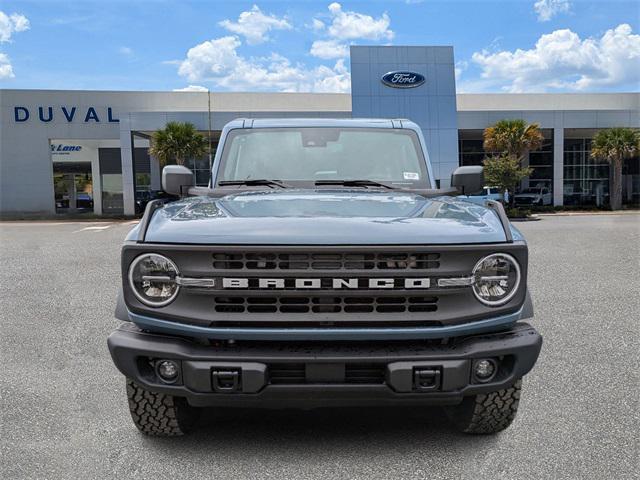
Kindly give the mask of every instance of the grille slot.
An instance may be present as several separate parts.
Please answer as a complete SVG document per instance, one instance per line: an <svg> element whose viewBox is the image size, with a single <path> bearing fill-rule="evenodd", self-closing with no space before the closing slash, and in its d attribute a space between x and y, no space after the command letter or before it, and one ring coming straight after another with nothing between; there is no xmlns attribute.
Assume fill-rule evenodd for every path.
<svg viewBox="0 0 640 480"><path fill-rule="evenodd" d="M415 312L437 312L438 297L430 296L385 296L369 297L335 296L303 296L295 297L263 296L259 297L243 296L219 296L214 298L214 310L219 313L307 313L316 314L339 313L392 313Z"/></svg>
<svg viewBox="0 0 640 480"><path fill-rule="evenodd" d="M381 364L347 364L345 367L345 383L352 384L381 384L385 383L385 365Z"/></svg>
<svg viewBox="0 0 640 480"><path fill-rule="evenodd" d="M385 383L385 364L363 363L345 364L345 377L344 384L350 384L379 385ZM284 385L307 384L305 363L284 363L282 364L271 364L268 366L269 380L270 384L275 385Z"/></svg>
<svg viewBox="0 0 640 480"><path fill-rule="evenodd" d="M214 270L314 270L322 270L347 271L354 270L431 270L440 268L440 253L406 253L402 252L392 253L271 253L214 253L212 257Z"/></svg>
<svg viewBox="0 0 640 480"><path fill-rule="evenodd" d="M293 364L273 364L268 366L269 377L270 383L275 385L280 384L302 384L306 383L306 379L305 364L291 363Z"/></svg>

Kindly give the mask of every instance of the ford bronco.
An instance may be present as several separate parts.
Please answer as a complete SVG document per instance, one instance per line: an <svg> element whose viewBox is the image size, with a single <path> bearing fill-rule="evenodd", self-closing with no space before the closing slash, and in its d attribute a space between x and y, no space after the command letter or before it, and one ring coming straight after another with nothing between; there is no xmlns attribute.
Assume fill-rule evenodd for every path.
<svg viewBox="0 0 640 480"><path fill-rule="evenodd" d="M488 199L482 206L455 198L483 190L482 167L458 167L451 176L451 188L437 188L421 129L411 121L379 119L240 119L225 125L215 157L209 187L195 187L193 173L184 166L168 165L162 172L163 190L181 197L175 202L150 201L139 224L128 234L121 251L122 285L114 315L124 322L109 336L108 344L114 363L124 376L132 420L142 432L153 435L181 435L196 425L201 407L302 407L382 405L443 406L455 426L467 433L494 433L509 427L517 412L523 376L531 370L541 350L542 338L526 321L534 316L527 284L528 249L523 235L507 220L502 204Z"/></svg>

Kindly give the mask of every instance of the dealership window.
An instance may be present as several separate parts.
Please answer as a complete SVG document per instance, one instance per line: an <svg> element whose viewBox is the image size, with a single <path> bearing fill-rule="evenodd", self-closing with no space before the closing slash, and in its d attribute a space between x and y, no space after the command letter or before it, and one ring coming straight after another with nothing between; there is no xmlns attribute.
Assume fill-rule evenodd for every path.
<svg viewBox="0 0 640 480"><path fill-rule="evenodd" d="M185 166L191 170L194 174L194 178L196 186L208 186L210 181L211 173L208 156L206 155L196 159L189 159L185 162Z"/></svg>
<svg viewBox="0 0 640 480"><path fill-rule="evenodd" d="M92 162L96 155L95 142L58 139L51 139L50 144L52 167L55 211L60 214L90 213L94 211L94 182Z"/></svg>
<svg viewBox="0 0 640 480"><path fill-rule="evenodd" d="M104 214L120 214L124 213L122 172L121 161L121 153L119 148L100 148L98 152L100 168L102 193L102 210Z"/></svg>
<svg viewBox="0 0 640 480"><path fill-rule="evenodd" d="M146 192L151 190L151 171L150 158L148 152L148 148L135 147L133 151L134 168L135 176L135 182L136 192Z"/></svg>
<svg viewBox="0 0 640 480"><path fill-rule="evenodd" d="M591 149L591 138L565 138L564 145L564 205L592 205L601 206L609 203L609 166L606 161L593 159L590 155Z"/></svg>
<svg viewBox="0 0 640 480"><path fill-rule="evenodd" d="M540 186L547 187L551 192L553 185L553 165L554 161L553 142L553 131L550 129L540 129L544 137L542 146L537 150L529 152L529 166L534 170L529 177L529 187Z"/></svg>
<svg viewBox="0 0 640 480"><path fill-rule="evenodd" d="M542 186L547 187L551 192L553 185L553 131L550 129L540 129L544 137L544 142L540 149L529 153L529 165L533 170L531 176L523 182L526 187L527 181L530 186ZM461 166L476 165L482 165L482 161L488 156L490 156L496 152L485 152L483 146L483 130L459 130L459 163Z"/></svg>
<svg viewBox="0 0 640 480"><path fill-rule="evenodd" d="M624 162L622 174L623 174L622 182L623 192L623 203L635 207L640 207L640 156L629 159Z"/></svg>
<svg viewBox="0 0 640 480"><path fill-rule="evenodd" d="M80 213L93 212L93 187L91 165L91 161L75 162L57 162L53 161L53 174L55 205L56 213Z"/></svg>
<svg viewBox="0 0 640 480"><path fill-rule="evenodd" d="M487 155L483 147L483 130L459 130L459 162L460 166L478 165L482 165L482 162Z"/></svg>

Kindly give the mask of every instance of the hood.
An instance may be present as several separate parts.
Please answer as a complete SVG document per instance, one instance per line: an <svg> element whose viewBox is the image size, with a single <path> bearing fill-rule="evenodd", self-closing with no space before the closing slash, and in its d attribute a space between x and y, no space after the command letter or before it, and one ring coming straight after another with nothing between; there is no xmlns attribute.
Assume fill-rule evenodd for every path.
<svg viewBox="0 0 640 480"><path fill-rule="evenodd" d="M426 198L412 193L353 190L324 190L290 190L243 192L219 198L203 197L192 197L168 204L155 212L147 230L146 241L153 243L287 245L331 245L492 243L505 241L505 235L497 215L487 208L450 197ZM132 231L129 238L135 238L136 232Z"/></svg>

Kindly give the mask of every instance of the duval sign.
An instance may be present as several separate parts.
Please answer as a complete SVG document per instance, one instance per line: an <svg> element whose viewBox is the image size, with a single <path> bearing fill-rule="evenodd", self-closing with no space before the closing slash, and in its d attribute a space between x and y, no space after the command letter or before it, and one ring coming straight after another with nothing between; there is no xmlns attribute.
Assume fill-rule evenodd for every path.
<svg viewBox="0 0 640 480"><path fill-rule="evenodd" d="M101 108L93 107L61 106L57 107L49 106L39 106L30 108L25 106L14 106L14 119L16 123L21 123L26 122L32 118L44 123L52 122L56 118L69 123L76 121L87 123L116 123L120 120L114 116L112 107Z"/></svg>
<svg viewBox="0 0 640 480"><path fill-rule="evenodd" d="M425 83L425 77L421 74L409 71L391 71L382 76L381 81L387 86L395 88L415 88Z"/></svg>

